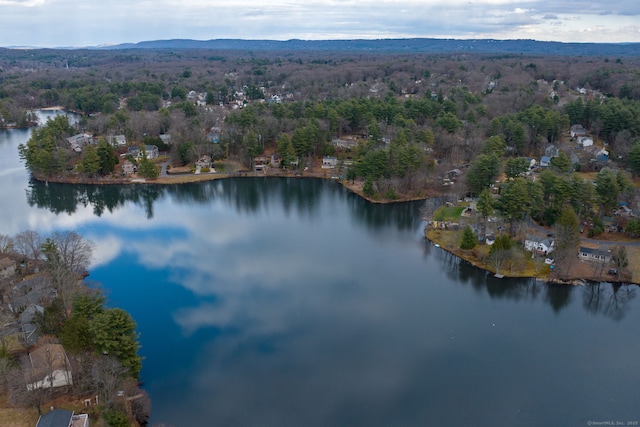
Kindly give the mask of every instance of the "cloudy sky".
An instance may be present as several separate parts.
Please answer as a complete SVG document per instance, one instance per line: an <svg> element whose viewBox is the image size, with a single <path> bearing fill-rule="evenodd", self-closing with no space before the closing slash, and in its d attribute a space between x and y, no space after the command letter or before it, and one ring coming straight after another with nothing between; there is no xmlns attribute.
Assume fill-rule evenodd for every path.
<svg viewBox="0 0 640 427"><path fill-rule="evenodd" d="M640 42L640 2L636 0L611 0L606 2L591 0L472 0L299 0L181 0L113 0L91 1L63 0L0 0L0 46L77 47L161 39L186 38L201 40L225 38L286 40L291 39L404 38L408 37L526 39L585 42Z"/></svg>

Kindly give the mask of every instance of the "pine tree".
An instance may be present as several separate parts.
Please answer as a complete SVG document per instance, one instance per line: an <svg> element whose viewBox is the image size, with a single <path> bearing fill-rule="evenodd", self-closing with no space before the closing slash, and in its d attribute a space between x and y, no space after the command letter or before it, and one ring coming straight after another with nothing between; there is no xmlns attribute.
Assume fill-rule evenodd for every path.
<svg viewBox="0 0 640 427"><path fill-rule="evenodd" d="M472 230L470 226L466 226L463 231L460 246L461 249L466 250L473 249L477 244L478 240L476 234Z"/></svg>

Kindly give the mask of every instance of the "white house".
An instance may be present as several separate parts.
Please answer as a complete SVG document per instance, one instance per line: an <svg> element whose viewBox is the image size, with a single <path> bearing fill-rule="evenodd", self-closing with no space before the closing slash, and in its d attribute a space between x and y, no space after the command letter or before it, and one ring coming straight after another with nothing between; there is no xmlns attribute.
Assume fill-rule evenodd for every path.
<svg viewBox="0 0 640 427"><path fill-rule="evenodd" d="M322 159L322 169L334 169L337 165L338 167L338 158L333 156L324 156Z"/></svg>
<svg viewBox="0 0 640 427"><path fill-rule="evenodd" d="M546 255L554 250L554 240L549 238L536 236L526 236L524 243L524 249L531 252L535 252Z"/></svg>
<svg viewBox="0 0 640 427"><path fill-rule="evenodd" d="M324 156L322 162L322 168L325 169L333 169L337 166L338 162L338 161L337 157L331 156Z"/></svg>
<svg viewBox="0 0 640 427"><path fill-rule="evenodd" d="M109 143L110 141L113 145L122 146L126 146L127 144L126 138L125 135L113 135L109 137Z"/></svg>
<svg viewBox="0 0 640 427"><path fill-rule="evenodd" d="M578 137L587 135L586 134L586 130L581 126L583 125L575 124L577 125L572 125L570 129L570 134L572 138Z"/></svg>
<svg viewBox="0 0 640 427"><path fill-rule="evenodd" d="M592 138L584 136L579 138L579 144L583 146L581 147L588 147L593 145L593 143L594 143Z"/></svg>

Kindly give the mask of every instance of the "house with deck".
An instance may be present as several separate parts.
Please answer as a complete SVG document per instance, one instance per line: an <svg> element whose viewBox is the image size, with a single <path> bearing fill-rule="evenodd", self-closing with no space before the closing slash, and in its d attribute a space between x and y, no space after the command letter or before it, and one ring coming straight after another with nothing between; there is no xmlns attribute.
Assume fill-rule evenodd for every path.
<svg viewBox="0 0 640 427"><path fill-rule="evenodd" d="M74 414L75 411L63 409L53 409L49 412L40 416L35 427L89 427L89 419L88 414Z"/></svg>
<svg viewBox="0 0 640 427"><path fill-rule="evenodd" d="M337 166L338 162L338 161L337 157L331 156L324 156L322 162L322 169L333 169Z"/></svg>
<svg viewBox="0 0 640 427"><path fill-rule="evenodd" d="M82 133L66 138L70 148L77 152L82 152L82 147L89 144L93 144L94 142L92 134L88 133Z"/></svg>
<svg viewBox="0 0 640 427"><path fill-rule="evenodd" d="M546 255L553 251L555 242L552 238L528 235L525 239L524 244L524 249L530 252L534 252L542 255Z"/></svg>

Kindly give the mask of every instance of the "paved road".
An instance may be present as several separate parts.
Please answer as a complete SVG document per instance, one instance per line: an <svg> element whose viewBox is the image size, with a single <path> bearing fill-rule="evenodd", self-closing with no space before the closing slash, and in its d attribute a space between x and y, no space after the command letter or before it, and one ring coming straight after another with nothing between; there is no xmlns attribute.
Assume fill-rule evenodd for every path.
<svg viewBox="0 0 640 427"><path fill-rule="evenodd" d="M166 177L168 176L167 171L167 164L168 166L170 162L168 161L166 161L161 164L161 169L159 177Z"/></svg>

